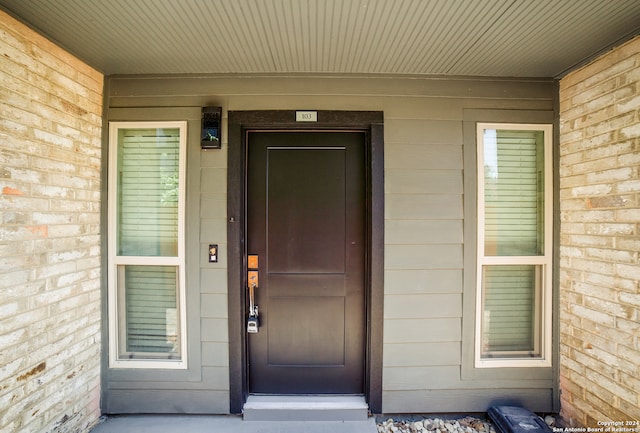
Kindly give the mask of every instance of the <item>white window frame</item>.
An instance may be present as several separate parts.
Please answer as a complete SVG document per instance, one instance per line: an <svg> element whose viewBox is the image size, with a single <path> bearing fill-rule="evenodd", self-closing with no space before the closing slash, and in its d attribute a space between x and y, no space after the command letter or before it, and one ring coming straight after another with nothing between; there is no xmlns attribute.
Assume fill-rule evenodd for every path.
<svg viewBox="0 0 640 433"><path fill-rule="evenodd" d="M187 121L122 122L109 122L108 217L108 307L109 329L109 367L123 369L170 369L175 370L188 368L187 357L185 252L185 212ZM118 256L116 242L117 234L118 162L118 129L148 129L150 128L167 128L179 129L178 198L178 256L172 257ZM180 347L179 359L155 359L151 356L147 359L121 359L119 353L120 341L120 319L123 315L119 308L125 303L119 297L117 280L118 276L118 266L135 265L172 266L177 267L178 282L177 295Z"/></svg>
<svg viewBox="0 0 640 433"><path fill-rule="evenodd" d="M503 123L476 123L477 145L477 248L475 346L475 368L516 367L550 367L552 363L552 280L553 244L553 126L549 124ZM507 130L527 130L542 131L544 135L544 254L539 256L485 256L485 231L484 162L484 133L486 129ZM482 285L484 265L540 265L541 293L535 293L538 304L540 322L534 331L540 338L540 355L536 357L525 356L519 357L510 354L506 357L482 358L482 300L483 294Z"/></svg>

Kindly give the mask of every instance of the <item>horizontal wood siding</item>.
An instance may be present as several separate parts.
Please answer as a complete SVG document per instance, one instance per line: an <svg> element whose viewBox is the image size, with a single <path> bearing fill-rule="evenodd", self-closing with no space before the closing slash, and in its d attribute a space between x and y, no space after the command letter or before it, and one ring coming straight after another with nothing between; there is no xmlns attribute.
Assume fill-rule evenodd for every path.
<svg viewBox="0 0 640 433"><path fill-rule="evenodd" d="M486 412L487 408L494 405L521 405L528 408L539 408L548 407L551 399L551 391L547 388L541 389L519 388L508 389L494 388L472 389L467 388L442 390L438 389L405 390L393 391L386 390L383 394L383 400L389 408L402 408L404 413L421 412L433 413L454 412ZM531 410L544 411L541 409L533 409Z"/></svg>
<svg viewBox="0 0 640 433"><path fill-rule="evenodd" d="M475 145L463 141L463 111L467 109L552 110L552 81L538 80L448 79L405 77L266 77L195 76L191 77L112 77L109 81L110 113L135 119L142 112L167 113L179 106L193 114L206 105L222 105L225 121L227 110L265 110L288 109L323 110L375 110L384 112L385 150L385 274L383 404L383 412L449 412L484 411L490 403L501 399L520 402L536 410L550 410L553 378L522 380L465 380L461 375L463 344L474 344L463 339L463 297L472 296L474 288L463 287L464 256L463 231L463 195L475 191L464 191L464 147ZM190 228L188 250L197 250L197 264L188 278L189 291L198 297L195 308L188 310L190 324L200 329L197 340L189 343L198 346L196 363L203 377L192 382L180 381L163 382L161 387L168 396L159 407L168 408L173 397L186 396L185 402L193 402L193 411L204 410L199 396L210 400L207 411L222 413L228 410L228 333L226 303L226 165L227 133L224 121L221 150L203 152L191 147L188 171L197 175L189 178L188 190L197 191L197 197L191 195L186 214L197 216ZM112 408L122 409L126 402L144 401L157 387L149 376L149 381L136 381L133 388L121 381L109 383ZM208 264L206 255L208 243L220 243L220 263ZM155 411L150 404L145 409Z"/></svg>

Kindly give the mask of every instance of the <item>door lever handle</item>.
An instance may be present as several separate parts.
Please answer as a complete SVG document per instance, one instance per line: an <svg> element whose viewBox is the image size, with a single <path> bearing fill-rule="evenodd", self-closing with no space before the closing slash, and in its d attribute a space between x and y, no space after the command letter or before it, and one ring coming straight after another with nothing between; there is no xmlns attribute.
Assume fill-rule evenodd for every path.
<svg viewBox="0 0 640 433"><path fill-rule="evenodd" d="M249 316L247 324L247 333L257 333L259 325L258 318L258 307L255 303L255 291L258 287L258 271L249 271L248 274L249 305Z"/></svg>
<svg viewBox="0 0 640 433"><path fill-rule="evenodd" d="M250 270L252 271L248 271L248 284L249 292L250 312L253 313L255 306L255 291L258 287L258 271Z"/></svg>
<svg viewBox="0 0 640 433"><path fill-rule="evenodd" d="M257 316L257 306L255 303L255 289L257 289L257 286L253 285L249 285L249 304L250 315L253 315L255 311L255 315Z"/></svg>

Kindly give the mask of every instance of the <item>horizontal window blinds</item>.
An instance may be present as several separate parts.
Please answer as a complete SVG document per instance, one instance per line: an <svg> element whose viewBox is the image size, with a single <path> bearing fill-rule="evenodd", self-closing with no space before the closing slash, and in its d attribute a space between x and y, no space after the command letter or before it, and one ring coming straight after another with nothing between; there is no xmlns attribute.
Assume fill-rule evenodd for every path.
<svg viewBox="0 0 640 433"><path fill-rule="evenodd" d="M177 300L176 294L177 284L177 268L170 266L136 266L128 265L123 267L125 272L124 283L126 310L126 347L125 352L133 353L138 352L175 353L179 352L178 341Z"/></svg>
<svg viewBox="0 0 640 433"><path fill-rule="evenodd" d="M485 130L485 146L484 150L485 174L484 198L485 202L485 256L528 256L542 254L542 239L544 191L542 190L543 164L543 140L542 131Z"/></svg>
<svg viewBox="0 0 640 433"><path fill-rule="evenodd" d="M124 316L120 351L134 357L136 353L170 354L179 352L178 307L178 266L161 266L153 264L153 257L176 257L178 253L178 203L180 140L180 130L176 128L155 128L143 129L119 129L118 161L117 254L124 257L132 256L150 258L149 265L119 265L119 281L120 299L125 302L121 307L121 312Z"/></svg>
<svg viewBox="0 0 640 433"><path fill-rule="evenodd" d="M118 216L118 256L177 256L178 210L177 192L178 188L179 129L120 129L118 172L119 191Z"/></svg>
<svg viewBox="0 0 640 433"><path fill-rule="evenodd" d="M532 352L536 349L535 335L534 331L536 322L536 301L539 281L536 277L536 266L514 265L512 266L486 266L483 270L483 285L484 289L483 298L483 353L488 354L495 352Z"/></svg>
<svg viewBox="0 0 640 433"><path fill-rule="evenodd" d="M543 254L544 220L544 139L542 131L485 129L484 137L484 256L489 257L521 257L526 263L526 258ZM496 352L503 356L510 352L515 354L534 353L537 348L540 281L539 277L540 267L533 265L502 265L496 264L482 266L482 351L484 356L489 357Z"/></svg>

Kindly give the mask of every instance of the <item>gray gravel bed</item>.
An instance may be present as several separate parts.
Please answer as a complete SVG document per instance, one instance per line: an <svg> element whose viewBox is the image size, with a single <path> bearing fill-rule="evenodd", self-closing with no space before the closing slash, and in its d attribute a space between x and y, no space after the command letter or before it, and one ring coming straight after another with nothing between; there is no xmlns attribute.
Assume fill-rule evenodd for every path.
<svg viewBox="0 0 640 433"><path fill-rule="evenodd" d="M412 415L414 416L397 416L396 419L392 418L377 418L377 427L378 433L496 433L496 429L492 422L488 419L471 416L467 416L459 418L435 417L431 418ZM556 417L548 415L543 420L548 425L553 427L556 423Z"/></svg>
<svg viewBox="0 0 640 433"><path fill-rule="evenodd" d="M428 418L416 419L416 417L412 417L397 419L389 418L385 420L378 420L377 425L378 433L497 433L494 426L489 420L469 416L459 419L433 418Z"/></svg>

